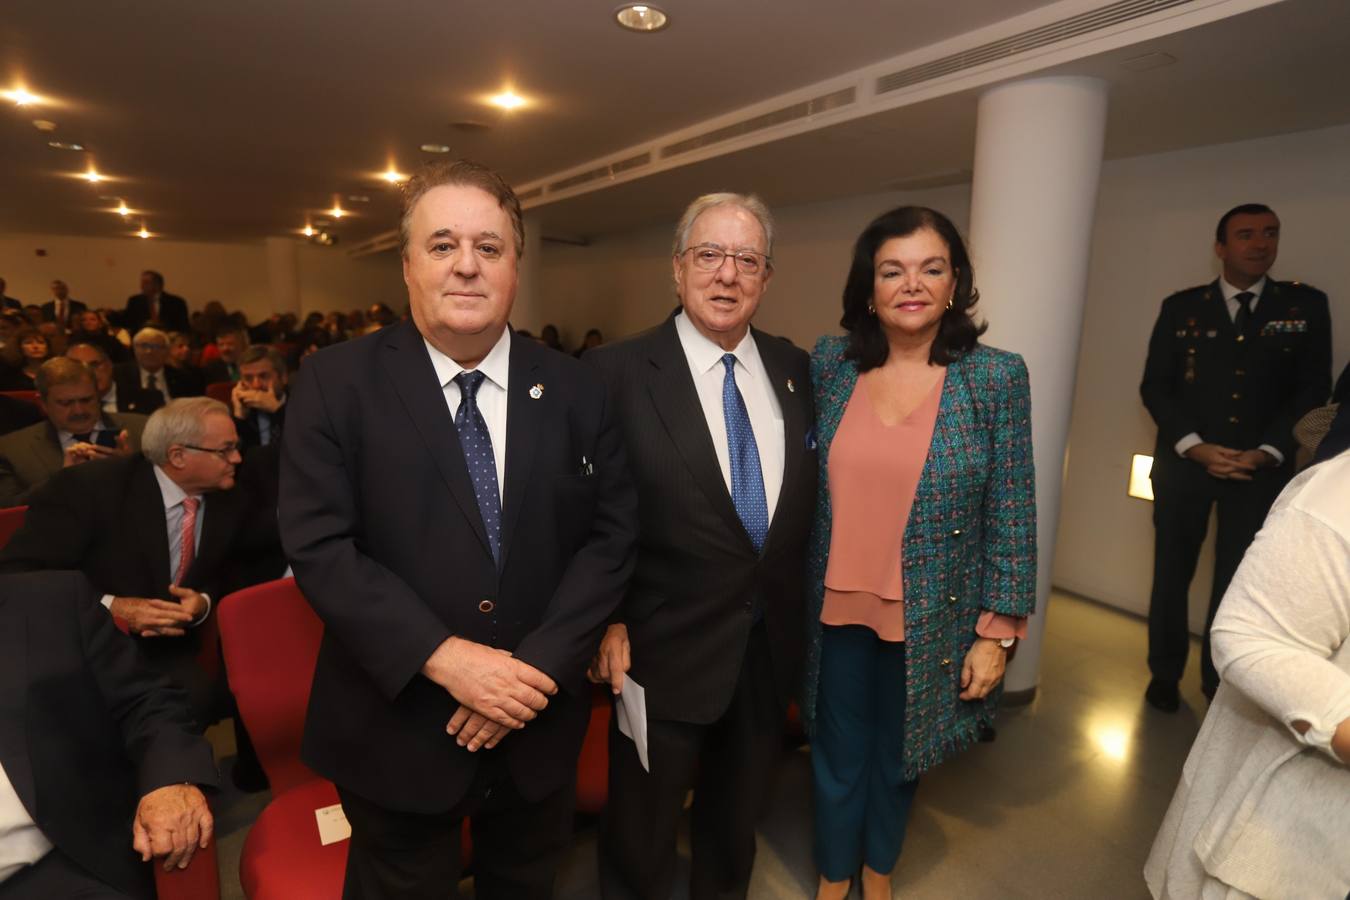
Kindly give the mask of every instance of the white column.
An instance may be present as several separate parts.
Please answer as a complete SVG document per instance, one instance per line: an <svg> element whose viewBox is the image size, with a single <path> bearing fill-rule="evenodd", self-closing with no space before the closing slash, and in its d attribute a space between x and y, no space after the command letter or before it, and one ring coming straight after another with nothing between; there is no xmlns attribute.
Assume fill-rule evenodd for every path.
<svg viewBox="0 0 1350 900"><path fill-rule="evenodd" d="M1031 698L1037 684L1058 521L1106 120L1107 86L1102 80L1078 77L1047 77L999 85L986 92L979 101L970 229L971 250L981 301L979 307L991 325L984 339L991 345L1022 354L1030 372L1037 489L1039 559L1036 614L1006 677L1006 690L1015 698Z"/></svg>
<svg viewBox="0 0 1350 900"><path fill-rule="evenodd" d="M281 237L270 237L265 239L265 247L271 306L271 312L283 313L292 312L298 317L302 316L298 256L299 243L295 238Z"/></svg>
<svg viewBox="0 0 1350 900"><path fill-rule="evenodd" d="M518 329L523 328L538 336L540 329L545 323L542 290L539 284L540 260L542 245L541 235L542 223L538 214L534 212L526 212L524 216L525 241L524 256L520 261L518 290L510 320L512 327Z"/></svg>

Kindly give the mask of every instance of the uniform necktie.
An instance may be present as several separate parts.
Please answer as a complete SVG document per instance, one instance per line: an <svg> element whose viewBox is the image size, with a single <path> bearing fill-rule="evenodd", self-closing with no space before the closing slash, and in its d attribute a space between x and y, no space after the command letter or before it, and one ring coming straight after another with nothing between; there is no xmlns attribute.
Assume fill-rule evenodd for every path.
<svg viewBox="0 0 1350 900"><path fill-rule="evenodd" d="M461 400L454 420L494 562L500 564L501 505L495 461L490 434L476 401L476 393L486 377L479 370L459 373L453 378L461 390Z"/></svg>
<svg viewBox="0 0 1350 900"><path fill-rule="evenodd" d="M1248 291L1244 291L1235 295L1234 299L1238 302L1239 306L1234 320L1235 328L1240 335L1245 335L1248 323L1252 314L1251 305L1256 295Z"/></svg>
<svg viewBox="0 0 1350 900"><path fill-rule="evenodd" d="M727 353L721 358L726 371L723 387L723 409L727 435L731 476L732 501L757 553L762 549L768 531L769 521L760 459L755 438L745 403L735 381L735 354Z"/></svg>
<svg viewBox="0 0 1350 900"><path fill-rule="evenodd" d="M185 497L182 502L184 512L181 527L180 557L173 584L181 585L195 558L195 529L200 498Z"/></svg>

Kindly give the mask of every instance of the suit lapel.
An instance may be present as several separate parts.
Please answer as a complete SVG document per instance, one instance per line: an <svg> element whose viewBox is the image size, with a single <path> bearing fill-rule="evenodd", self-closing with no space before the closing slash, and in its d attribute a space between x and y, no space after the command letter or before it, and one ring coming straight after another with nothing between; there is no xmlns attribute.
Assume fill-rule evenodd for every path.
<svg viewBox="0 0 1350 900"><path fill-rule="evenodd" d="M795 396L795 390L809 390L809 385L794 385L792 390L788 390L789 372L781 353L782 348L778 340L752 329L755 339L756 346L783 415L784 439L784 465L778 503L771 520L765 546L772 540L776 526L780 519L779 513L790 499L786 486L795 484L804 455L807 427L800 400Z"/></svg>
<svg viewBox="0 0 1350 900"><path fill-rule="evenodd" d="M654 370L649 389L653 404L668 434L703 492L732 529L750 546L750 539L736 511L721 471L700 401L672 317L660 329L649 358Z"/></svg>
<svg viewBox="0 0 1350 900"><path fill-rule="evenodd" d="M153 464L144 459L137 467L133 477L130 517L135 525L130 534L134 536L134 544L140 547L145 566L149 576L147 583L157 585L155 597L168 597L167 586L171 580L167 525L163 497L153 470Z"/></svg>
<svg viewBox="0 0 1350 900"><path fill-rule="evenodd" d="M200 544L195 549L193 561L183 580L184 584L201 591L207 587L201 575L206 572L219 571L219 564L226 555L234 536L241 526L242 496L237 487L228 491L217 491L204 496L201 508L203 517Z"/></svg>
<svg viewBox="0 0 1350 900"><path fill-rule="evenodd" d="M8 598L0 597L0 605L8 604L9 609L0 609L4 624L0 629L0 763L23 804L32 815L36 809L35 785L26 732L28 645L26 616L19 605L8 602Z"/></svg>
<svg viewBox="0 0 1350 900"><path fill-rule="evenodd" d="M505 565L523 503L538 443L545 433L544 425L549 405L561 402L556 392L550 393L546 384L537 399L529 393L540 380L539 375L541 350L530 341L518 338L512 333L508 383L505 476L501 542L501 562ZM494 448L494 453L501 453L500 448Z"/></svg>
<svg viewBox="0 0 1350 900"><path fill-rule="evenodd" d="M47 422L45 427L36 435L33 444L33 455L49 476L57 473L63 466L63 452L61 448L59 436L55 428L51 423Z"/></svg>
<svg viewBox="0 0 1350 900"><path fill-rule="evenodd" d="M490 548L457 433L421 335L412 323L404 323L389 330L380 359L418 434L430 453L435 465L456 503L478 539L484 552L490 554Z"/></svg>

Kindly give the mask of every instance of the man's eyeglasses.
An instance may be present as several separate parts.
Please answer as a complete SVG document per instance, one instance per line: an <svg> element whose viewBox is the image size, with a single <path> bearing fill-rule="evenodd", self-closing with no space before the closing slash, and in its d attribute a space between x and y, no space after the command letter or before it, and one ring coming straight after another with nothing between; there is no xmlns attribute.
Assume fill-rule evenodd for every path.
<svg viewBox="0 0 1350 900"><path fill-rule="evenodd" d="M727 257L732 257L738 272L749 275L756 275L768 268L771 262L771 257L754 251L744 250L728 251L716 246L705 244L687 248L685 252L690 253L695 268L704 271L717 271Z"/></svg>
<svg viewBox="0 0 1350 900"><path fill-rule="evenodd" d="M216 455L222 460L228 462L230 457L239 452L239 445L236 443L229 443L218 448L210 448L187 444L180 445L185 449L208 453Z"/></svg>

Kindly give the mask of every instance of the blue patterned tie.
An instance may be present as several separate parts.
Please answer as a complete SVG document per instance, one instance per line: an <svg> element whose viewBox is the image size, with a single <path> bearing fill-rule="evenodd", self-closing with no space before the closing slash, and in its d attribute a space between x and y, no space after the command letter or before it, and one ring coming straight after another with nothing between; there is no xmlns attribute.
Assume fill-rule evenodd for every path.
<svg viewBox="0 0 1350 900"><path fill-rule="evenodd" d="M735 380L735 354L727 353L721 358L726 371L723 387L723 410L727 434L731 476L731 491L733 503L756 551L762 550L769 526L769 520L759 453L746 406Z"/></svg>
<svg viewBox="0 0 1350 900"><path fill-rule="evenodd" d="M481 371L466 371L456 375L453 379L460 388L461 400L455 416L455 423L494 562L500 563L501 506L495 461L490 435L485 421L476 403L476 394L485 377Z"/></svg>

